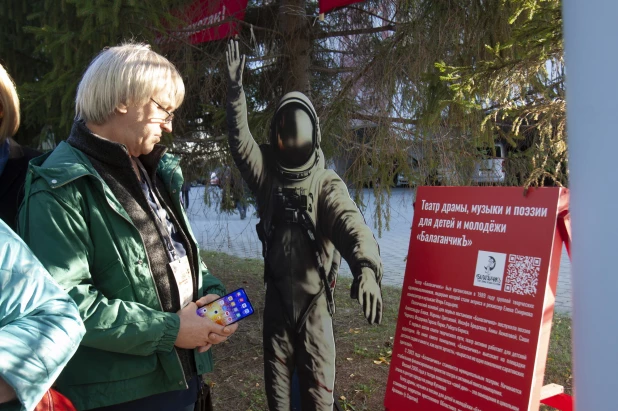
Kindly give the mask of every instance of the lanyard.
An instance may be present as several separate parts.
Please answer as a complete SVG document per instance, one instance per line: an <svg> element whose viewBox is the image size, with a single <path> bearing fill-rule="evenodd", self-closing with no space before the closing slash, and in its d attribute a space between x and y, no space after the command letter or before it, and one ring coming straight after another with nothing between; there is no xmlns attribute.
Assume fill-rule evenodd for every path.
<svg viewBox="0 0 618 411"><path fill-rule="evenodd" d="M176 250L165 220L159 213L159 211L167 213L166 209L161 204L158 199L152 182L147 172L139 159L134 157L133 159L138 166L145 180L150 192L151 196L158 207L157 211L153 210L155 215L155 222L161 234L165 237L167 241L165 241L169 256L173 262L178 259Z"/></svg>

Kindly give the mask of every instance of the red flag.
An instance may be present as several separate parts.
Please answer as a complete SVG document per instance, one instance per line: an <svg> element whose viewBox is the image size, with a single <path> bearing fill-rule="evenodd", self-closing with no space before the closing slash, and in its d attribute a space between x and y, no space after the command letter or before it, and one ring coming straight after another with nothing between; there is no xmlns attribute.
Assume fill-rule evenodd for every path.
<svg viewBox="0 0 618 411"><path fill-rule="evenodd" d="M171 33L173 36L182 37L188 37L192 45L195 44L227 38L232 36L238 33L238 19L243 21L248 0L197 0L186 8L182 14L189 25L180 31Z"/></svg>
<svg viewBox="0 0 618 411"><path fill-rule="evenodd" d="M361 0L319 0L320 13L326 13L333 10L333 9L349 5L355 3L363 1Z"/></svg>

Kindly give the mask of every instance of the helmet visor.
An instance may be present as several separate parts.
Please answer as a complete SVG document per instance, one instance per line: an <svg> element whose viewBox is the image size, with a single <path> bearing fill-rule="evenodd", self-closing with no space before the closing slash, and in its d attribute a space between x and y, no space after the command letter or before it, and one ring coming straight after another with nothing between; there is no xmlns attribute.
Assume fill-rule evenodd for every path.
<svg viewBox="0 0 618 411"><path fill-rule="evenodd" d="M274 138L274 146L278 161L283 167L294 168L300 167L308 162L313 152L314 146L314 125L308 113L305 110L293 105L278 112L275 117Z"/></svg>

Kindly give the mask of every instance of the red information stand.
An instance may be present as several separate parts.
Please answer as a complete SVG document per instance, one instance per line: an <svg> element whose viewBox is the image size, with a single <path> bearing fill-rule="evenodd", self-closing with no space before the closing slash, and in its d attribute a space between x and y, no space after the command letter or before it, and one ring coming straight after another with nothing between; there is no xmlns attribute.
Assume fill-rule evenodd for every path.
<svg viewBox="0 0 618 411"><path fill-rule="evenodd" d="M530 189L525 197L521 188L501 187L420 187L417 194L412 232L385 401L386 411L418 411L468 410L481 411L510 410L515 411L538 410L542 388L563 239L568 228L558 226L557 221L568 213L568 190L561 188Z"/></svg>

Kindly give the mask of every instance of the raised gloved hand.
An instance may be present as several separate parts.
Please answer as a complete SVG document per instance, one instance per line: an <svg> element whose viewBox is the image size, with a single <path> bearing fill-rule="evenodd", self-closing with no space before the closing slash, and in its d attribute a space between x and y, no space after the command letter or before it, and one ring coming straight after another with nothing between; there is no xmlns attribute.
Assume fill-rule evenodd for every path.
<svg viewBox="0 0 618 411"><path fill-rule="evenodd" d="M376 277L372 269L367 267L362 267L360 276L356 277L352 286L351 294L352 298L357 298L363 309L364 314L370 324L376 323L377 324L381 323L382 313L382 300L381 289L376 280Z"/></svg>
<svg viewBox="0 0 618 411"><path fill-rule="evenodd" d="M240 56L239 50L239 46L238 41L231 39L228 44L228 49L226 52L226 56L228 72L228 80L230 85L234 85L238 87L242 86L242 76L244 68L245 62L245 55Z"/></svg>

